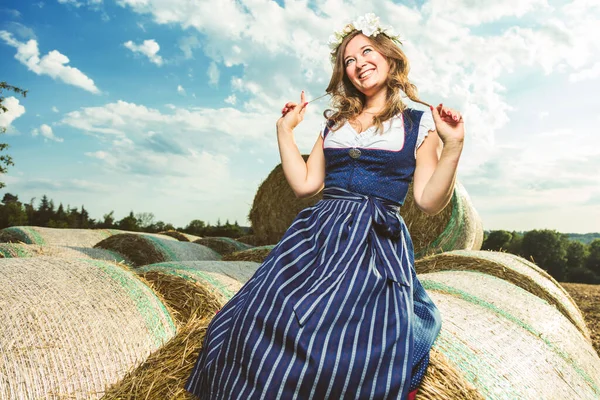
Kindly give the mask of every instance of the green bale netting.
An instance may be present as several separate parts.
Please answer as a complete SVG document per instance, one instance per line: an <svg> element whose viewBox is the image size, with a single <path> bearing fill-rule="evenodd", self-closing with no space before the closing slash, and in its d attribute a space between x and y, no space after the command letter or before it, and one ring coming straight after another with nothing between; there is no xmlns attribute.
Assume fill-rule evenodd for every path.
<svg viewBox="0 0 600 400"><path fill-rule="evenodd" d="M176 239L168 237L159 237L147 235L133 234L126 233L112 236L98 243L95 247L110 250L118 253L131 262L133 266L139 266L169 261L209 261L220 260L221 256L213 250L205 246L195 243L177 241Z"/></svg>
<svg viewBox="0 0 600 400"><path fill-rule="evenodd" d="M62 229L31 226L16 226L5 228L0 231L0 242L20 243L41 245L60 246L92 247L102 240L112 235L110 231L102 229Z"/></svg>
<svg viewBox="0 0 600 400"><path fill-rule="evenodd" d="M31 244L13 243L0 243L0 258L25 258L32 257L49 256L61 258L83 258L96 259L120 263L129 263L126 259L119 254L112 251L98 248L57 246L43 246Z"/></svg>
<svg viewBox="0 0 600 400"><path fill-rule="evenodd" d="M590 400L600 398L600 359L587 339L554 305L513 284L482 272L464 271L446 271L419 275L419 279L440 311L443 319L442 330L434 345L434 350L441 352L486 399L583 399Z"/></svg>
<svg viewBox="0 0 600 400"><path fill-rule="evenodd" d="M8 400L27 399L99 399L107 386L119 381L127 371L139 365L153 352L175 335L176 327L167 309L154 292L131 270L110 262L86 259L63 259L50 257L0 259L0 373L0 398Z"/></svg>
<svg viewBox="0 0 600 400"><path fill-rule="evenodd" d="M520 287L539 297L555 307L580 330L583 335L591 342L590 334L582 314L578 307L562 286L543 270L532 263L520 257L507 253L488 251L471 251L457 250L427 257L416 261L415 268L416 274L452 270L457 271L464 270L479 271L503 279Z"/></svg>
<svg viewBox="0 0 600 400"><path fill-rule="evenodd" d="M218 261L190 261L186 262L168 262L153 264L136 269L136 272L152 284L156 291L160 293L171 308L179 312L177 318L180 323L184 324L194 317L202 318L211 317L250 279L260 264L252 262Z"/></svg>

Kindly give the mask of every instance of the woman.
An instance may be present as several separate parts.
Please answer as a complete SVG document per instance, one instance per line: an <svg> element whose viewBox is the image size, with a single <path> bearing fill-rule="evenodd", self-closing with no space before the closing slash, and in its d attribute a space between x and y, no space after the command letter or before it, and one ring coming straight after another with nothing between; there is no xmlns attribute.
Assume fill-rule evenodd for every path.
<svg viewBox="0 0 600 400"><path fill-rule="evenodd" d="M463 120L459 113L441 105L431 109L431 115L406 108L401 99L402 92L419 103L415 88L408 80L408 61L398 46L398 38L371 13L346 26L331 39L334 70L327 92L332 95L335 112L331 110L306 164L294 142L293 131L303 118L307 105L303 92L300 104L287 102L277 123L277 135L284 175L298 197L310 196L323 189L323 200L299 213L292 225L255 274L213 319L208 329L204 347L185 389L205 399L412 399L429 363L429 351L442 326L440 314L415 275L412 241L399 211L412 180L416 205L429 215L441 211L451 199L464 136Z"/></svg>

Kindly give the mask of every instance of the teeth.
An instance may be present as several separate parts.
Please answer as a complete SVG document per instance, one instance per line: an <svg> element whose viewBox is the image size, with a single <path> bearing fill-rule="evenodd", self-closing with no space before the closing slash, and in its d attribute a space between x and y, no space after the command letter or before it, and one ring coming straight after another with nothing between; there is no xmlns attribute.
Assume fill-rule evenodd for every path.
<svg viewBox="0 0 600 400"><path fill-rule="evenodd" d="M370 71L367 71L361 74L359 77L362 78L366 77L372 74L373 70L368 70Z"/></svg>

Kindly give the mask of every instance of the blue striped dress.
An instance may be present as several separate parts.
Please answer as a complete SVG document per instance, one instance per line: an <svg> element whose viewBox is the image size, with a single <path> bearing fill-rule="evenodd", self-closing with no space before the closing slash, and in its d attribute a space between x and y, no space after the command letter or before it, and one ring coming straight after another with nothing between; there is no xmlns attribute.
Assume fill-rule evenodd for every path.
<svg viewBox="0 0 600 400"><path fill-rule="evenodd" d="M202 399L405 399L421 382L429 361L429 351L441 327L441 315L416 277L412 244L409 233L399 212L415 169L415 154L422 112L409 109L386 124L383 135L387 135L392 146L341 146L327 140L343 130L331 132L326 126L323 130L326 176L322 201L300 212L281 240L253 276L213 319L208 328L203 348L185 388Z"/></svg>

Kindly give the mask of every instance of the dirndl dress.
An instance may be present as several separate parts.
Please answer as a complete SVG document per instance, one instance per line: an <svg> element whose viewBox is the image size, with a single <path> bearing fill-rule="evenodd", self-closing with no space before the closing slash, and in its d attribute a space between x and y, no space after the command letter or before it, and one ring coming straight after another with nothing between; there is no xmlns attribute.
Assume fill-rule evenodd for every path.
<svg viewBox="0 0 600 400"><path fill-rule="evenodd" d="M323 200L301 211L283 237L251 278L215 316L208 327L203 347L185 389L203 399L405 399L421 382L429 361L429 351L441 328L441 317L438 310L419 282L415 272L413 247L408 230L399 212L415 169L415 153L419 121L423 112L407 109L393 123L401 126L401 150L349 147L327 147L327 136L337 134L324 127L326 172ZM393 134L390 127L383 134Z"/></svg>

